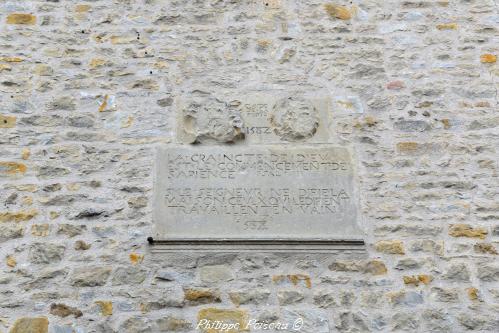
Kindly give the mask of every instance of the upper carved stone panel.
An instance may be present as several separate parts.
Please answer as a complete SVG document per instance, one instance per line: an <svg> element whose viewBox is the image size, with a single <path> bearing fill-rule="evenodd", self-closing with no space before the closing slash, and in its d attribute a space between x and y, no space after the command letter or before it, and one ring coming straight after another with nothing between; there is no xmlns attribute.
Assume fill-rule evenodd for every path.
<svg viewBox="0 0 499 333"><path fill-rule="evenodd" d="M178 140L182 143L231 143L250 144L298 142L323 143L328 142L329 136L328 130L329 124L329 100L325 98L309 98L305 97L274 94L275 95L259 93L236 99L223 99L210 96L200 97L182 98L177 101L178 113Z"/></svg>

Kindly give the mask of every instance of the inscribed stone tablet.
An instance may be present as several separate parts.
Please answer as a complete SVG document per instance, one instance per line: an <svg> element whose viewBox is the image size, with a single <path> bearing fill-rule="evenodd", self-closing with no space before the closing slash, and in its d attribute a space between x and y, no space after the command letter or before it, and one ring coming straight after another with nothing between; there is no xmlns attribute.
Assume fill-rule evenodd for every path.
<svg viewBox="0 0 499 333"><path fill-rule="evenodd" d="M178 146L158 148L155 175L154 214L156 239L171 240L187 239L202 240L236 239L281 240L362 240L362 234L358 225L357 202L353 165L349 151L345 148L323 144L316 144L312 146L279 146L275 145L245 146Z"/></svg>

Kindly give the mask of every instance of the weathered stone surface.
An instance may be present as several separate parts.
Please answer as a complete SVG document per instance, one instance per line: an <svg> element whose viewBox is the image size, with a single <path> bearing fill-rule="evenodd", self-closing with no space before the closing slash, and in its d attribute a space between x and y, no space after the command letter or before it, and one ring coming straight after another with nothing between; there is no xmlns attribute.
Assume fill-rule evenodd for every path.
<svg viewBox="0 0 499 333"><path fill-rule="evenodd" d="M344 291L344 290L340 292L339 297L339 304L345 307L351 307L355 301L357 297L356 296L352 291Z"/></svg>
<svg viewBox="0 0 499 333"><path fill-rule="evenodd" d="M361 114L365 113L364 112L364 108L361 99L357 96L335 96L333 99L332 112L336 115Z"/></svg>
<svg viewBox="0 0 499 333"><path fill-rule="evenodd" d="M376 235L382 237L396 234L403 236L436 236L440 234L443 228L438 226L414 225L403 225L397 224L399 225L387 225L380 227L376 227L374 231Z"/></svg>
<svg viewBox="0 0 499 333"><path fill-rule="evenodd" d="M479 298L478 293L479 295L479 292L477 288L471 287L472 288L467 288L466 291L469 299L473 301L478 300Z"/></svg>
<svg viewBox="0 0 499 333"><path fill-rule="evenodd" d="M330 123L329 107L330 101L325 97L288 96L290 94L269 94L260 93L256 94L250 94L241 98L237 97L233 102L239 112L242 122L243 141L246 145L294 142L327 143L329 136L328 127ZM293 54L294 50L284 49L281 61L288 61Z"/></svg>
<svg viewBox="0 0 499 333"><path fill-rule="evenodd" d="M135 285L142 283L146 278L146 273L143 269L136 267L120 267L115 270L113 274L112 281L113 285L124 285L128 284Z"/></svg>
<svg viewBox="0 0 499 333"><path fill-rule="evenodd" d="M200 268L200 278L202 282L209 283L215 283L229 281L233 279L233 275L231 269L226 265L215 265L211 266L204 266Z"/></svg>
<svg viewBox="0 0 499 333"><path fill-rule="evenodd" d="M278 285L291 284L295 286L303 286L310 289L312 286L312 284L310 276L306 274L289 274L285 275L276 275L272 276L272 281L276 284Z"/></svg>
<svg viewBox="0 0 499 333"><path fill-rule="evenodd" d="M454 224L449 226L449 235L453 236L454 237L461 237L478 238L483 239L487 236L488 232L486 228L480 227L472 227L471 225L465 224Z"/></svg>
<svg viewBox="0 0 499 333"><path fill-rule="evenodd" d="M74 98L70 96L61 96L54 98L49 104L48 102L47 108L50 110L75 110L76 107Z"/></svg>
<svg viewBox="0 0 499 333"><path fill-rule="evenodd" d="M147 206L148 200L146 197L135 197L137 198L132 198L128 200L128 204L130 208L134 208L137 209L142 208Z"/></svg>
<svg viewBox="0 0 499 333"><path fill-rule="evenodd" d="M495 282L499 281L499 265L497 264L487 264L485 265L480 265L477 270L478 275L477 273L479 279L486 282Z"/></svg>
<svg viewBox="0 0 499 333"><path fill-rule="evenodd" d="M391 254L401 254L401 255L405 254L404 246L403 245L402 241L395 240L393 241L387 241L383 240L385 241L380 241L375 244L375 249L380 252Z"/></svg>
<svg viewBox="0 0 499 333"><path fill-rule="evenodd" d="M188 332L192 331L193 326L191 323L184 319L170 316L156 320L157 329L161 332Z"/></svg>
<svg viewBox="0 0 499 333"><path fill-rule="evenodd" d="M329 265L329 269L333 271L356 272L361 271L363 268L363 262L361 261L345 261L341 260L343 261L336 261L332 263Z"/></svg>
<svg viewBox="0 0 499 333"><path fill-rule="evenodd" d="M423 121L402 120L404 121L399 121L394 123L395 128L401 131L406 132L421 132L430 130L431 128L427 122Z"/></svg>
<svg viewBox="0 0 499 333"><path fill-rule="evenodd" d="M49 267L38 271L38 272L35 278L22 285L25 290L36 289L40 289L45 287L49 284L55 284L59 282L65 278L68 274L67 270L63 269L53 268Z"/></svg>
<svg viewBox="0 0 499 333"><path fill-rule="evenodd" d="M38 176L47 178L50 177L62 176L66 175L70 173L69 169L55 165L45 165L41 167L40 167L38 171Z"/></svg>
<svg viewBox="0 0 499 333"><path fill-rule="evenodd" d="M12 13L7 16L6 24L28 25L32 25L36 24L36 16L30 14L24 13Z"/></svg>
<svg viewBox="0 0 499 333"><path fill-rule="evenodd" d="M386 87L387 89L394 90L399 90L405 88L405 85L403 81L397 80L396 81L392 81L387 84Z"/></svg>
<svg viewBox="0 0 499 333"><path fill-rule="evenodd" d="M21 238L24 234L24 227L20 226L18 226L0 225L0 242L3 242L12 239Z"/></svg>
<svg viewBox="0 0 499 333"><path fill-rule="evenodd" d="M12 57L6 56L8 57L0 57L0 61L7 62L15 63L19 63L24 61L24 59L20 57Z"/></svg>
<svg viewBox="0 0 499 333"><path fill-rule="evenodd" d="M152 296L149 296L148 301L141 304L141 310L144 312L148 312L154 310L169 308L182 308L189 303L185 301L183 289L178 286L175 287L169 288L164 289L164 293Z"/></svg>
<svg viewBox="0 0 499 333"><path fill-rule="evenodd" d="M300 331L310 333L314 332L319 333L325 333L329 332L330 327L333 328L332 322L326 314L322 311L311 310L307 309L300 308L298 309L287 309L282 312L281 319L276 323L283 323L288 324L287 330L294 330L300 325ZM286 330L286 328L281 327L276 330ZM362 321L362 319L355 317L356 320Z"/></svg>
<svg viewBox="0 0 499 333"><path fill-rule="evenodd" d="M483 330L487 331L494 330L498 323L498 320L488 316L484 316L476 313L471 314L469 313L461 313L457 318L462 327L468 330Z"/></svg>
<svg viewBox="0 0 499 333"><path fill-rule="evenodd" d="M6 64L0 64L0 72L5 71L11 71L12 69L12 67L10 65ZM3 126L8 126L8 122L6 123L5 124L5 119L3 119ZM8 127L3 127L6 128L10 128ZM2 126L1 124L0 126Z"/></svg>
<svg viewBox="0 0 499 333"><path fill-rule="evenodd" d="M469 281L470 279L470 273L466 265L464 264L454 264L449 266L445 273L443 274L442 278L445 279L453 281Z"/></svg>
<svg viewBox="0 0 499 333"><path fill-rule="evenodd" d="M337 305L336 299L337 295L335 293L323 290L319 290L319 291L314 292L313 301L314 299L314 304L321 308L325 308L336 307Z"/></svg>
<svg viewBox="0 0 499 333"><path fill-rule="evenodd" d="M383 297L383 293L379 291L362 291L360 295L359 302L362 308L363 307L367 307L376 306L380 304L381 304L384 299Z"/></svg>
<svg viewBox="0 0 499 333"><path fill-rule="evenodd" d="M302 292L295 290L281 290L277 292L277 296L280 305L287 305L296 303L301 302L304 298L304 296Z"/></svg>
<svg viewBox="0 0 499 333"><path fill-rule="evenodd" d="M239 113L235 107L229 103L213 98L198 98L186 103L182 110L179 121L182 126L178 130L181 141L188 143L211 142L209 141L222 142L235 142L244 139L244 134L241 129L242 123Z"/></svg>
<svg viewBox="0 0 499 333"><path fill-rule="evenodd" d="M363 317L362 313L358 312L346 311L342 311L334 316L334 328L341 332L358 331L360 332L369 330L367 326ZM327 333L328 329L326 325L326 327L319 332L323 333ZM314 330L309 330L309 332L314 332Z"/></svg>
<svg viewBox="0 0 499 333"><path fill-rule="evenodd" d="M405 258L398 261L397 266L396 264L395 269L399 270L403 270L418 269L422 267L423 265L424 264L420 261L413 259L409 258Z"/></svg>
<svg viewBox="0 0 499 333"><path fill-rule="evenodd" d="M394 292L387 295L389 300L394 306L401 305L410 306L414 306L419 304L423 304L424 300L423 298L423 294L421 292L409 291L400 291L398 292Z"/></svg>
<svg viewBox="0 0 499 333"><path fill-rule="evenodd" d="M495 255L499 254L495 247L492 244L488 243L476 243L473 248L476 253L490 254Z"/></svg>
<svg viewBox="0 0 499 333"><path fill-rule="evenodd" d="M436 26L438 30L457 30L458 28L458 24L453 22L449 23L445 23L439 24Z"/></svg>
<svg viewBox="0 0 499 333"><path fill-rule="evenodd" d="M220 303L221 301L220 292L207 288L185 288L184 291L184 299L191 305L195 305L211 303Z"/></svg>
<svg viewBox="0 0 499 333"><path fill-rule="evenodd" d="M422 274L421 275L413 276L403 276L403 278L404 284L408 285L412 285L417 286L421 283L427 285L431 282L433 278L431 276Z"/></svg>
<svg viewBox="0 0 499 333"><path fill-rule="evenodd" d="M387 273L387 269L384 263L378 260L372 260L368 262L367 262L365 267L364 270L365 273L370 273L373 275L383 275Z"/></svg>
<svg viewBox="0 0 499 333"><path fill-rule="evenodd" d="M386 265L381 261L377 260L366 261L360 260L362 261L350 261L341 260L332 262L329 266L329 269L333 271L348 272L358 272L369 273L375 275L384 275L387 271Z"/></svg>
<svg viewBox="0 0 499 333"><path fill-rule="evenodd" d="M156 166L155 221L155 237L161 239L185 238L192 239L242 238L259 239L279 238L290 239L330 239L353 240L362 238L362 233L357 223L357 206L353 181L353 165L347 149L322 145L297 147L262 146L247 148L225 146L221 147L178 147L158 150ZM313 215L311 222L306 225L301 222ZM300 178L294 176L296 172L300 172Z"/></svg>
<svg viewBox="0 0 499 333"><path fill-rule="evenodd" d="M77 213L73 218L78 220L81 219L90 219L97 218L101 216L108 216L105 211L101 209L89 208L87 209L85 209Z"/></svg>
<svg viewBox="0 0 499 333"><path fill-rule="evenodd" d="M232 302L237 306L248 304L265 304L267 301L271 293L269 290L263 289L264 290L256 289L247 290L235 291L229 293L229 297Z"/></svg>
<svg viewBox="0 0 499 333"><path fill-rule="evenodd" d="M293 1L289 0L227 1L70 1L10 0L0 2L0 332L30 332L15 320L47 317L49 333L118 332L198 332L196 316L202 308L216 306L225 312L233 307L264 323L290 323L303 318L301 333L362 332L497 332L499 295L497 268L499 245L498 130L497 5L492 1L409 0L399 1ZM367 243L364 253L344 249L327 253L240 252L224 253L191 252L161 253L146 238L154 236L155 186L155 148L189 146L193 141L202 152L214 146L256 153L271 144L286 150L334 145L350 151L357 216L347 216L363 227L358 237ZM235 181L215 179L209 187L191 176L192 183L176 180L182 189L252 189L262 185L276 189L339 189L330 174L313 186L296 172L286 178L249 175L237 172ZM341 225L339 214L322 215L315 212L277 214L283 223L273 230L232 230L234 237L261 236L272 240L289 230L289 220L303 227L297 234L326 238ZM229 215L213 213L208 220L197 214L183 214L198 217L199 230L179 223L186 235L222 234L208 224L243 228L246 221L256 221L248 208ZM216 296L208 305L186 300L184 289L209 290ZM82 317L51 315L50 304L62 304L83 311ZM376 243L401 241L404 254L391 254L396 247L376 251ZM266 203L265 221L274 221L275 204ZM325 228L310 228L317 217L324 217ZM233 192L231 198L243 205L248 196ZM290 299L290 304L280 305L278 293ZM316 202L325 203L327 198L311 195ZM266 169L261 165L248 170L256 173ZM250 332L271 331L252 327ZM189 193L176 191L185 200ZM189 170L184 164L173 170ZM207 201L195 207L211 207ZM292 300L298 292L304 299Z"/></svg>
<svg viewBox="0 0 499 333"><path fill-rule="evenodd" d="M61 261L63 258L65 250L65 246L61 245L46 243L35 243L30 247L29 256L29 262L36 264L42 264L55 263Z"/></svg>
<svg viewBox="0 0 499 333"><path fill-rule="evenodd" d="M483 63L493 63L497 62L497 56L492 54L482 54L480 57L480 61Z"/></svg>
<svg viewBox="0 0 499 333"><path fill-rule="evenodd" d="M44 237L48 236L50 232L50 228L49 224L35 224L31 226L31 234L34 236L40 237Z"/></svg>
<svg viewBox="0 0 499 333"><path fill-rule="evenodd" d="M232 333L243 332L247 331L246 327L248 324L249 317L246 311L234 309L204 308L199 311L197 317L198 322L196 328L200 330L205 333L216 333L220 331L220 329L211 328L209 325L211 323L221 322L233 326L229 327L225 327L225 331Z"/></svg>
<svg viewBox="0 0 499 333"><path fill-rule="evenodd" d="M60 303L52 303L50 306L50 312L51 314L56 316L63 317L63 318L71 315L75 317L76 318L81 317L83 314L80 310L74 307L68 306L64 304Z"/></svg>
<svg viewBox="0 0 499 333"><path fill-rule="evenodd" d="M48 185L43 188L43 191L48 192L53 192L60 191L62 189L62 185L59 183L56 183Z"/></svg>
<svg viewBox="0 0 499 333"><path fill-rule="evenodd" d="M141 317L137 316L135 316L127 319L122 322L119 326L118 331L123 331L134 333L151 333L153 332L150 324L148 319L146 318ZM103 328L102 331L111 331L112 329L111 328L107 326L104 330Z"/></svg>
<svg viewBox="0 0 499 333"><path fill-rule="evenodd" d="M275 133L285 141L300 141L312 137L317 132L319 125L319 112L311 103L305 100L292 97L289 97L276 102L270 115L269 119Z"/></svg>
<svg viewBox="0 0 499 333"><path fill-rule="evenodd" d="M86 267L76 268L73 272L71 278L71 285L78 287L88 287L103 286L107 281L111 273L111 268L106 267L92 266Z"/></svg>
<svg viewBox="0 0 499 333"><path fill-rule="evenodd" d="M35 317L31 318L27 317L17 319L12 327L9 332L12 333L48 333L48 328L49 322L46 317Z"/></svg>
<svg viewBox="0 0 499 333"><path fill-rule="evenodd" d="M135 265L141 263L144 259L144 255L136 253L131 253L129 254L130 262Z"/></svg>
<svg viewBox="0 0 499 333"><path fill-rule="evenodd" d="M161 270L156 273L155 278L156 279L160 281L168 281L166 282L175 281L182 281L189 280L191 279L190 274L183 274L173 270Z"/></svg>
<svg viewBox="0 0 499 333"><path fill-rule="evenodd" d="M100 307L100 311L102 316L111 316L113 313L113 303L110 301L96 301L95 303Z"/></svg>
<svg viewBox="0 0 499 333"><path fill-rule="evenodd" d="M352 10L347 7L328 3L328 4L323 5L327 13L332 17L343 20L350 20L352 17Z"/></svg>
<svg viewBox="0 0 499 333"><path fill-rule="evenodd" d="M67 206L72 204L77 199L81 199L82 197L81 196L73 195L56 195L54 196L42 197L38 200L42 205L49 206Z"/></svg>
<svg viewBox="0 0 499 333"><path fill-rule="evenodd" d="M453 302L457 302L459 298L459 294L457 289L451 289L436 287L432 287L430 297L439 302L446 302L444 303Z"/></svg>
<svg viewBox="0 0 499 333"><path fill-rule="evenodd" d="M74 237L78 235L81 235L85 230L86 232L86 227L87 226L83 225L82 225L60 224L56 234L63 235L65 235L69 237Z"/></svg>
<svg viewBox="0 0 499 333"><path fill-rule="evenodd" d="M424 311L422 315L423 323L424 327L429 331L442 332L452 332L451 328L452 322L450 317L447 312L448 311L437 309L429 309Z"/></svg>
<svg viewBox="0 0 499 333"><path fill-rule="evenodd" d="M392 325L392 330L396 331L397 330L409 331L418 329L420 325L420 321L418 320L416 315L412 313L406 313L401 312L394 314L392 317L393 327Z"/></svg>
<svg viewBox="0 0 499 333"><path fill-rule="evenodd" d="M81 240L79 240L75 242L74 249L78 251L83 251L87 250L91 248L91 245Z"/></svg>
<svg viewBox="0 0 499 333"><path fill-rule="evenodd" d="M8 255L6 258L6 263L8 267L15 267L17 265L17 261L16 260L12 255Z"/></svg>
<svg viewBox="0 0 499 333"><path fill-rule="evenodd" d="M10 116L0 115L0 128L13 128L16 124L16 117L14 116Z"/></svg>
<svg viewBox="0 0 499 333"><path fill-rule="evenodd" d="M12 212L1 212L0 215L0 222L17 222L28 221L32 219L36 216L38 215L38 211L35 209L31 209L31 210Z"/></svg>
<svg viewBox="0 0 499 333"><path fill-rule="evenodd" d="M72 326L64 325L51 325L50 327L51 333L74 333L75 331L73 327ZM80 329L79 327L75 327L76 329Z"/></svg>
<svg viewBox="0 0 499 333"><path fill-rule="evenodd" d="M428 239L423 239L425 240L417 240L411 243L410 248L410 250L414 252L418 252L431 253L439 255L443 255L444 246L443 245L443 241L436 241Z"/></svg>

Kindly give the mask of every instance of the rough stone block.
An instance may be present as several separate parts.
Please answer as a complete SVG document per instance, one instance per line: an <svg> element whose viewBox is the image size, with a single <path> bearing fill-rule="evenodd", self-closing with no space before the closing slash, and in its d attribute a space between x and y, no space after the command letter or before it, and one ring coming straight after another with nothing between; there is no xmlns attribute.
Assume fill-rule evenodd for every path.
<svg viewBox="0 0 499 333"><path fill-rule="evenodd" d="M78 287L90 287L103 286L107 281L111 273L111 268L106 267L92 266L87 267L81 267L74 269L73 273L71 277L71 285Z"/></svg>
<svg viewBox="0 0 499 333"><path fill-rule="evenodd" d="M15 321L14 324L8 333L48 333L48 328L49 322L46 317L32 317L34 318L27 317L23 317L25 318L20 318Z"/></svg>
<svg viewBox="0 0 499 333"><path fill-rule="evenodd" d="M110 301L96 301L95 303L100 307L101 315L104 316L111 316L113 313L113 303Z"/></svg>
<svg viewBox="0 0 499 333"><path fill-rule="evenodd" d="M235 333L249 331L246 327L248 324L249 317L246 311L243 310L233 309L206 308L200 310L197 317L198 321L196 328L205 333L217 333L223 330L228 333ZM216 323L220 322L230 326L219 328L211 327L210 324Z"/></svg>
<svg viewBox="0 0 499 333"><path fill-rule="evenodd" d="M454 224L449 226L449 235L453 236L454 237L461 237L476 238L485 239L488 233L488 229L481 227L472 227L471 225L465 224Z"/></svg>
<svg viewBox="0 0 499 333"><path fill-rule="evenodd" d="M8 116L0 115L0 128L11 128L15 127L16 123L16 117L14 116ZM1 72L1 68L0 66L0 70Z"/></svg>
<svg viewBox="0 0 499 333"><path fill-rule="evenodd" d="M6 19L7 24L28 25L32 25L36 24L36 16L32 15L33 14L21 13L15 13L7 15L7 21Z"/></svg>
<svg viewBox="0 0 499 333"><path fill-rule="evenodd" d="M401 254L401 255L405 254L404 246L403 245L402 241L397 240L393 240L387 241L389 240L380 241L375 244L375 247L376 251L385 253L390 254Z"/></svg>
<svg viewBox="0 0 499 333"><path fill-rule="evenodd" d="M26 173L27 169L26 165L22 164L23 163L11 162L0 162L0 176L9 176L22 175Z"/></svg>
<svg viewBox="0 0 499 333"><path fill-rule="evenodd" d="M480 61L483 63L493 63L497 62L497 56L492 54L483 54L482 56L481 54Z"/></svg>
<svg viewBox="0 0 499 333"><path fill-rule="evenodd" d="M35 209L31 209L31 210L12 212L0 212L0 222L19 222L28 221L32 219L38 215L38 211Z"/></svg>
<svg viewBox="0 0 499 333"><path fill-rule="evenodd" d="M352 18L353 14L353 10L345 6L341 6L333 4L324 4L324 8L328 15L331 17L343 20L349 20Z"/></svg>

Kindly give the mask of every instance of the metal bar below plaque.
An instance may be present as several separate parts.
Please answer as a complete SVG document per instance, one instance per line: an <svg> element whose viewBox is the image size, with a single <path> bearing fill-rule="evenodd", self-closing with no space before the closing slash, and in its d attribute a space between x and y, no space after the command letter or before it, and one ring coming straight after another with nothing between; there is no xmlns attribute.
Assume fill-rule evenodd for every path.
<svg viewBox="0 0 499 333"><path fill-rule="evenodd" d="M329 253L339 251L346 251L365 252L365 244L363 240L295 240L279 239L275 240L247 239L235 239L205 240L193 239L189 240L185 239L177 240L155 240L150 236L148 240L153 253L186 251L187 252L252 252L256 251L261 252L275 252L298 253L302 252L311 253Z"/></svg>

